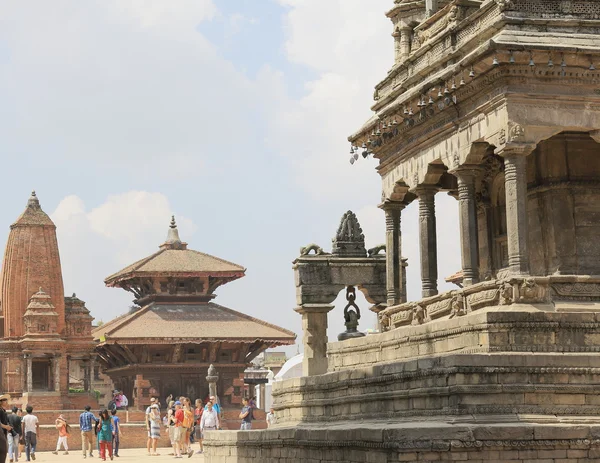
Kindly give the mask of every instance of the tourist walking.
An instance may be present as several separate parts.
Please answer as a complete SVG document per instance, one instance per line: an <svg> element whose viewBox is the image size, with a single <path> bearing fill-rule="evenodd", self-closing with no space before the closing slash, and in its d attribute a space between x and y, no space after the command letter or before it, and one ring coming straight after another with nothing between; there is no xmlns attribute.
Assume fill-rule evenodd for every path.
<svg viewBox="0 0 600 463"><path fill-rule="evenodd" d="M51 453L57 455L60 450L61 444L64 448L64 455L68 455L68 443L67 441L70 434L70 427L67 422L64 416L62 414L55 420L55 425L58 430L59 435L56 447L56 450Z"/></svg>
<svg viewBox="0 0 600 463"><path fill-rule="evenodd" d="M175 401L175 412L173 417L174 431L174 444L175 458L182 458L181 452L183 441L183 426L184 412L180 401Z"/></svg>
<svg viewBox="0 0 600 463"><path fill-rule="evenodd" d="M203 439L204 435L204 431L215 430L220 429L220 423L218 414L214 408L212 402L207 402L207 407L204 411L201 418L200 427L202 438Z"/></svg>
<svg viewBox="0 0 600 463"><path fill-rule="evenodd" d="M35 451L37 443L37 439L39 428L39 420L33 413L33 407L29 404L26 408L26 415L22 419L22 425L25 436L25 443L26 461L35 460Z"/></svg>
<svg viewBox="0 0 600 463"><path fill-rule="evenodd" d="M190 438L193 426L194 420L194 416L193 412L191 408L191 403L190 399L186 397L182 397L182 408L184 412L184 417L182 425L183 429L183 453L187 453L190 458L193 454L193 450L190 444Z"/></svg>
<svg viewBox="0 0 600 463"><path fill-rule="evenodd" d="M14 406L13 405L12 412L8 417L8 421L12 429L7 435L8 439L8 456L10 462L18 462L19 452L19 442L21 439L23 434L22 429L22 425L21 410Z"/></svg>
<svg viewBox="0 0 600 463"><path fill-rule="evenodd" d="M113 432L113 427L112 420L107 409L104 409L100 414L98 437L98 441L100 446L100 456L102 460L106 461L106 451L108 448L108 454L111 460L113 460L112 442Z"/></svg>
<svg viewBox="0 0 600 463"><path fill-rule="evenodd" d="M169 439L174 452L169 455L176 455L174 435L175 427L174 420L175 420L174 416L175 412L175 401L171 400L168 403L168 407L167 414L165 418L166 422L165 424L168 429L168 433Z"/></svg>
<svg viewBox="0 0 600 463"><path fill-rule="evenodd" d="M240 429L243 430L251 430L252 425L253 413L252 407L249 405L249 401L246 397L242 399L243 407L238 418L242 419Z"/></svg>
<svg viewBox="0 0 600 463"><path fill-rule="evenodd" d="M2 427L2 431L0 434L0 463L5 463L8 452L8 440L7 436L12 430L12 426L10 426L7 415L6 410L8 407L8 399L11 397L7 394L3 394L5 395L0 396L0 426Z"/></svg>
<svg viewBox="0 0 600 463"><path fill-rule="evenodd" d="M117 415L117 410L112 410L111 412L113 424L113 428L114 430L112 442L113 446L113 454L115 457L119 457L118 453L119 449L120 439L122 435L120 423L120 419Z"/></svg>
<svg viewBox="0 0 600 463"><path fill-rule="evenodd" d="M204 410L201 399L196 399L195 401L194 420L195 424L194 429L194 436L195 440L199 443L199 450L195 453L202 454L203 452L203 439L201 429L201 420Z"/></svg>
<svg viewBox="0 0 600 463"><path fill-rule="evenodd" d="M84 412L80 415L79 422L81 433L81 437L83 457L86 458L88 449L89 451L89 456L93 458L93 440L92 433L95 429L95 426L98 422L98 420L91 411L91 407L87 405ZM94 425L91 425L93 421Z"/></svg>
<svg viewBox="0 0 600 463"><path fill-rule="evenodd" d="M160 428L162 423L158 404L154 403L150 408L151 408L149 416L150 426L150 434L152 441L152 449L151 456L158 456L157 449L158 441L160 437Z"/></svg>

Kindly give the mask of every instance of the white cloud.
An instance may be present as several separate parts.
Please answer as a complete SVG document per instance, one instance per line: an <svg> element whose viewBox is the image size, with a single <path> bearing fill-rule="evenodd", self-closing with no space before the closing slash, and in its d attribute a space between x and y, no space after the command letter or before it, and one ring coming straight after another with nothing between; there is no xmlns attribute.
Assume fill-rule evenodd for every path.
<svg viewBox="0 0 600 463"><path fill-rule="evenodd" d="M0 43L10 50L10 58L3 62L0 45L0 94L4 109L0 113L0 135L6 145L13 145L25 152L51 151L56 159L70 162L84 160L104 166L133 170L139 175L169 178L197 175L204 172L206 162L217 146L223 151L238 152L244 138L250 134L244 117L259 101L250 81L229 62L219 55L214 46L196 29L199 24L214 17L218 13L212 0L184 0L173 2L158 0L119 0L79 2L25 2L0 2ZM223 108L234 108L240 111L227 110L227 125L219 115ZM230 137L231 126L235 127L239 137Z"/></svg>
<svg viewBox="0 0 600 463"><path fill-rule="evenodd" d="M383 13L389 5L388 0L379 0L368 2L357 0L306 1L280 0L280 4L290 7L285 19L287 37L285 48L289 61L309 67L317 72L316 78L305 85L305 95L297 100L283 93L277 95L278 106L272 118L272 128L269 143L290 159L296 171L298 183L316 197L326 196L333 199L345 198L374 204L379 198L380 186L373 161L363 161L351 166L348 162L350 156L347 136L369 118L374 86L392 64L393 44L389 36L392 25Z"/></svg>
<svg viewBox="0 0 600 463"><path fill-rule="evenodd" d="M89 307L95 317L106 321L126 311L133 296L121 290L107 290L103 284L104 278L125 266L158 250L158 246L166 239L171 214L175 213L166 197L162 194L143 191L132 191L110 197L102 204L88 211L82 199L74 195L66 197L60 202L51 216L57 227L66 293L75 289L84 300L103 301L103 307ZM176 214L181 239L191 236L197 228L191 219Z"/></svg>

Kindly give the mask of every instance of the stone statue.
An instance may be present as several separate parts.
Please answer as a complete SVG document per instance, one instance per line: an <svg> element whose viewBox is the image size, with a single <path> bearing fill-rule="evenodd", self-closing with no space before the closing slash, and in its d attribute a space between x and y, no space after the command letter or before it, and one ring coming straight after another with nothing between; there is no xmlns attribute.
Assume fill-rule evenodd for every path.
<svg viewBox="0 0 600 463"><path fill-rule="evenodd" d="M316 244L312 243L300 248L300 255L303 256L309 255L311 251L314 251L315 255L324 255L328 254L319 246Z"/></svg>
<svg viewBox="0 0 600 463"><path fill-rule="evenodd" d="M384 244L380 244L368 250L368 256L371 257L378 255L383 251L384 252L386 252L386 245Z"/></svg>

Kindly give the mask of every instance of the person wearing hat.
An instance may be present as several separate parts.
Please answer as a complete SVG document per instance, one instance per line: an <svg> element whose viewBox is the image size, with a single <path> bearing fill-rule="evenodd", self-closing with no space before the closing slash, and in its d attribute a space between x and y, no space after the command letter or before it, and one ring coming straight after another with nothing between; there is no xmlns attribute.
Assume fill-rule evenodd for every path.
<svg viewBox="0 0 600 463"><path fill-rule="evenodd" d="M151 434L151 421L150 417L151 411L151 407L156 404L158 407L158 400L154 397L150 397L150 405L146 408L145 415L145 422L148 435L147 444L147 452L149 456L152 455L151 449L153 441Z"/></svg>
<svg viewBox="0 0 600 463"><path fill-rule="evenodd" d="M68 455L68 445L67 440L70 434L70 427L67 422L66 418L62 414L56 419L55 424L56 428L58 429L59 435L57 443L56 450L51 453L57 455L60 449L61 445L64 447L64 455Z"/></svg>
<svg viewBox="0 0 600 463"><path fill-rule="evenodd" d="M12 426L9 425L6 409L8 406L8 401L10 397L7 393L3 395L0 395L0 426L3 432L0 435L0 462L4 463L6 461L6 457L8 453L8 444L7 437L8 433L12 431Z"/></svg>
<svg viewBox="0 0 600 463"><path fill-rule="evenodd" d="M160 455L157 452L158 441L160 438L160 430L162 422L161 421L159 408L158 404L155 403L150 406L150 433L152 441L152 451L151 455L154 456Z"/></svg>

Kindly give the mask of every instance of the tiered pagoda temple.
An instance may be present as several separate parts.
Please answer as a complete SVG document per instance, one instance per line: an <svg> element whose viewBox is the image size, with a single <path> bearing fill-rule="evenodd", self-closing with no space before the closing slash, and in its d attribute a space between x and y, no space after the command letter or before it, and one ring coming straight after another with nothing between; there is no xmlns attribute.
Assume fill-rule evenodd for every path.
<svg viewBox="0 0 600 463"><path fill-rule="evenodd" d="M238 265L210 255L189 249L180 238L174 218L169 229L167 239L157 252L106 278L105 284L110 287L118 287L134 293L136 306L127 313L97 328L93 333L98 342L97 351L116 387L123 390L128 397L133 397L136 406L143 406L150 395L157 395L163 400L168 394L188 396L193 399L206 397L210 391L205 374L212 363L218 372L217 391L223 406L240 404L243 392L243 372L255 357L269 348L295 343L295 334L289 331L217 304L213 302L215 290L222 285L245 276L245 269Z"/></svg>
<svg viewBox="0 0 600 463"><path fill-rule="evenodd" d="M59 409L70 408L69 387L69 367L72 361L84 365L88 377L84 382L89 390L95 355L91 329L92 318L83 301L74 296L65 297L55 224L42 209L34 191L24 211L11 228L4 257L0 282L0 364L2 391L10 393L17 402L27 403L33 401L38 409Z"/></svg>

